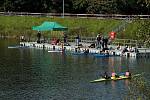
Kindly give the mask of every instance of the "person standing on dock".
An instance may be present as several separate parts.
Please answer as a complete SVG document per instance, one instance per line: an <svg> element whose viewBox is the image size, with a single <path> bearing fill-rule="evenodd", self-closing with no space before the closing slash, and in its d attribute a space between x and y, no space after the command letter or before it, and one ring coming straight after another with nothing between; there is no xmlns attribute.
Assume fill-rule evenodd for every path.
<svg viewBox="0 0 150 100"><path fill-rule="evenodd" d="M65 32L63 33L64 45L67 44L67 34Z"/></svg>
<svg viewBox="0 0 150 100"><path fill-rule="evenodd" d="M41 33L42 32L38 31L37 36L38 40L37 38L37 43L40 43Z"/></svg>
<svg viewBox="0 0 150 100"><path fill-rule="evenodd" d="M78 33L77 36L75 38L76 46L79 46L80 38Z"/></svg>
<svg viewBox="0 0 150 100"><path fill-rule="evenodd" d="M104 48L108 48L107 44L108 46L108 37L105 36L103 40L104 44Z"/></svg>
<svg viewBox="0 0 150 100"><path fill-rule="evenodd" d="M25 40L24 35L21 35L20 38L21 42L24 42Z"/></svg>
<svg viewBox="0 0 150 100"><path fill-rule="evenodd" d="M96 38L96 41L97 49L100 48L101 50L101 33L99 33Z"/></svg>

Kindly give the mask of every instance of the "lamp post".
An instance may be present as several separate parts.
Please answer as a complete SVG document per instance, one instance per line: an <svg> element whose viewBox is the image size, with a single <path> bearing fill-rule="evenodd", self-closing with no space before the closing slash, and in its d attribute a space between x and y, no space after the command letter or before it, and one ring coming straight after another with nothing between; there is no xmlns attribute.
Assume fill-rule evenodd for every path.
<svg viewBox="0 0 150 100"><path fill-rule="evenodd" d="M63 19L64 17L64 0L63 1Z"/></svg>

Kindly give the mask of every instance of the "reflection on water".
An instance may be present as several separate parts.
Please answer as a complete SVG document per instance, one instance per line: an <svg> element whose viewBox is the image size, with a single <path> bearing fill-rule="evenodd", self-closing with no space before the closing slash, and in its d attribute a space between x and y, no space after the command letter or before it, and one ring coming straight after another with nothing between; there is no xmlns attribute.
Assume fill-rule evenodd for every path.
<svg viewBox="0 0 150 100"><path fill-rule="evenodd" d="M147 74L149 74L148 70L150 70L150 64L149 60L145 59L140 59L121 57L100 58L96 58L92 56L75 56L71 54L49 53L45 50L39 49L7 49L8 45L16 44L16 41L6 40L0 40L0 51L1 49L0 56L1 56L0 61L0 98L3 100L9 99L10 100L28 100L26 99L33 100L114 100L119 100L123 99L129 93L127 93L130 80L110 81L106 82L94 83L90 83L89 81L99 78L101 74L106 71L110 73L114 71L118 73L124 72L129 68L133 74L144 72Z"/></svg>

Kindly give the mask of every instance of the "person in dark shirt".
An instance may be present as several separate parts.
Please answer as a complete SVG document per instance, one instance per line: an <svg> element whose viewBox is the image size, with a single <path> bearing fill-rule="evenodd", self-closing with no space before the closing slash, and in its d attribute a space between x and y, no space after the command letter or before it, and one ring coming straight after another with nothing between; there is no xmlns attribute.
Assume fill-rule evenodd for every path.
<svg viewBox="0 0 150 100"><path fill-rule="evenodd" d="M112 78L106 73L108 72L104 72L104 74L103 78L108 79Z"/></svg>
<svg viewBox="0 0 150 100"><path fill-rule="evenodd" d="M68 43L67 42L67 34L66 33L62 33L64 34L63 39L64 37L64 44Z"/></svg>
<svg viewBox="0 0 150 100"><path fill-rule="evenodd" d="M37 38L37 43L40 43L41 33L42 32L38 31L37 36L38 40Z"/></svg>
<svg viewBox="0 0 150 100"><path fill-rule="evenodd" d="M96 41L97 48L101 48L101 34L98 34L96 38L96 40L97 42Z"/></svg>

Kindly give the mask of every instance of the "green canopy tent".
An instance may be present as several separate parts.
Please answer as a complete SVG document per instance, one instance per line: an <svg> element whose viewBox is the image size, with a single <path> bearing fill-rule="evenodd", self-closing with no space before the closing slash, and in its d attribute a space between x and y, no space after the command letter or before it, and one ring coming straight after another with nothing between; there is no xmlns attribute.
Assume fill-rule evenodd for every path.
<svg viewBox="0 0 150 100"><path fill-rule="evenodd" d="M52 22L47 21L43 22L40 26L34 26L33 25L32 30L41 31L67 31L68 29L68 28L63 26L56 22ZM37 40L40 40L40 37L38 37L39 39Z"/></svg>
<svg viewBox="0 0 150 100"><path fill-rule="evenodd" d="M56 22L50 22L47 21L43 22L43 24L39 26L34 26L33 25L32 30L43 31L50 31L48 30L57 31L66 31L68 28L61 25Z"/></svg>

